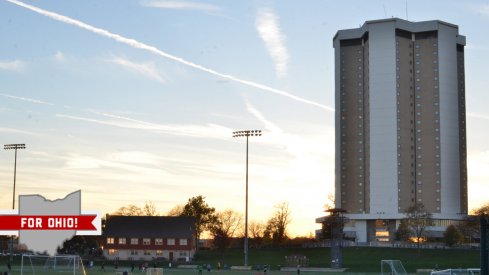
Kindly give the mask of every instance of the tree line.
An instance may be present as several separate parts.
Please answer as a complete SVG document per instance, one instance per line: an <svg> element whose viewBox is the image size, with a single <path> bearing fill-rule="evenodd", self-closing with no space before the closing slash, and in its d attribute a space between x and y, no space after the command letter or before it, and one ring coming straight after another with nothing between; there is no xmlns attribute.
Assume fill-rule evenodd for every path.
<svg viewBox="0 0 489 275"><path fill-rule="evenodd" d="M227 209L219 211L212 207L205 201L205 197L201 195L189 198L185 204L175 206L166 213L166 216L190 216L196 219L195 227L198 240L202 239L202 235L210 236L212 240L214 247L221 249L225 249L229 247L233 239L238 238L243 238L245 234L244 223L244 219L242 214L232 209ZM280 245L289 239L288 231L288 227L291 222L291 213L287 202L276 203L274 211L266 222L262 222L254 220L250 221L248 225L248 234L250 241L250 246L258 247L265 245ZM143 207L139 207L133 204L121 207L111 214L114 215L139 216L143 215L148 216L157 216L161 214L157 212L154 203L146 201Z"/></svg>
<svg viewBox="0 0 489 275"><path fill-rule="evenodd" d="M214 248L224 250L230 247L233 241L243 239L245 234L244 225L244 219L242 214L232 209L226 209L219 211L209 205L205 200L204 196L199 195L194 197L189 198L185 204L178 204L165 213L159 213L154 203L150 201L146 201L142 207L132 204L122 206L112 213L107 215L138 216L190 216L195 218L196 237L197 241L203 239L203 237L210 239ZM274 211L268 219L264 222L255 220L251 220L248 225L248 229L249 243L250 247L260 247L270 245L283 245L289 240L288 227L291 222L291 213L287 202L276 203ZM101 248L103 244L103 236L74 236L73 238L64 242L62 247L58 248L58 253L73 253L90 254L96 256L101 254ZM106 217L102 217L102 234L104 230Z"/></svg>

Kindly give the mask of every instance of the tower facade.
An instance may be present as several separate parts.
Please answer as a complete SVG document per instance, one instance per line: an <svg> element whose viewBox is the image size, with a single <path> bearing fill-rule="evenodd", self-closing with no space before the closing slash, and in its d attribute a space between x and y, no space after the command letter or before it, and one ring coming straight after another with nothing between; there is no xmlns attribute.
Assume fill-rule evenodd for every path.
<svg viewBox="0 0 489 275"><path fill-rule="evenodd" d="M465 37L458 34L458 26L440 21L411 22L395 18L383 20L369 21L359 28L338 31L333 40L335 52L335 89L336 111L335 115L336 133L335 188L336 207L345 209L351 222L344 231L361 242L392 240L396 228L405 214L407 208L421 202L436 221L433 230L443 231L452 220L460 220L467 212L467 181L464 64Z"/></svg>

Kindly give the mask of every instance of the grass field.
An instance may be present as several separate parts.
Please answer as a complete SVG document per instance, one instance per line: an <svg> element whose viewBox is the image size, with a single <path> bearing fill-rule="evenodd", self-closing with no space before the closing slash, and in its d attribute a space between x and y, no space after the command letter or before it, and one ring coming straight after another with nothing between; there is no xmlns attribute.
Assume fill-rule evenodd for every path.
<svg viewBox="0 0 489 275"><path fill-rule="evenodd" d="M203 271L202 275L264 275L263 272L247 271L234 271L228 270L214 271L216 270L209 272ZM196 270L176 269L164 269L164 275L199 275ZM86 275L103 275L114 274L123 275L122 271L125 269L120 268L119 271L116 271L111 268L104 271L98 269L86 270ZM301 275L349 275L356 274L354 275L367 274L379 274L379 272L375 273L352 273L348 272L336 273L329 273L309 272L305 273L303 271ZM35 273L37 275L67 275L71 273L63 273L51 271L42 272L40 271ZM267 273L267 275L298 275L294 272L288 272L272 271ZM13 269L11 275L16 275L21 274L19 270ZM129 274L147 274L136 269L133 273L129 272ZM29 274L35 274L33 273L24 273L25 275ZM81 272L76 274L82 274ZM128 270L130 271L130 267Z"/></svg>
<svg viewBox="0 0 489 275"><path fill-rule="evenodd" d="M353 272L380 272L380 260L401 260L405 268L409 272L415 273L417 269L424 269L433 268L437 266L442 269L449 268L468 268L480 266L480 258L479 250L435 249L421 249L395 248L361 247L351 247L343 249L343 259L344 267ZM250 250L249 255L249 261L251 265L263 264L267 264L271 265L272 269L277 269L278 265L284 265L284 260L285 256L294 255L305 255L309 260L309 266L318 267L330 267L330 248L278 248L272 249ZM228 250L223 256L217 251L202 251L197 259L197 263L216 263L218 260L229 265L242 265L243 261L242 250Z"/></svg>
<svg viewBox="0 0 489 275"><path fill-rule="evenodd" d="M343 248L343 263L348 272L340 273L345 275L350 273L359 274L365 273L380 274L380 261L388 259L401 261L408 272L414 274L417 269L429 269L437 267L441 269L450 268L472 268L480 266L478 250L434 249L424 249L420 250L414 249L357 247ZM277 271L279 267L284 265L285 256L296 255L303 255L309 258L309 266L316 267L329 267L330 253L329 248L277 248L275 249L250 249L249 254L249 263L253 266L267 264L272 268L268 275L295 275L296 272L285 272ZM243 265L243 253L241 249L231 249L223 253L215 250L205 251L200 251L196 260L192 264L210 264L215 267L218 261L228 266ZM93 269L87 269L87 275L116 274L111 261L105 261L105 272L101 270L102 261L96 261ZM204 270L202 275L263 275L263 271L237 271L223 270L219 271L213 270L209 273ZM198 275L198 271L193 269L187 270L174 268L169 271L167 263L157 263L158 267L165 267L165 275ZM14 262L12 275L20 274L20 257L17 257ZM8 257L0 257L0 271L4 274ZM131 262L121 262L119 270L130 270ZM302 272L302 275L334 274L332 273L322 273ZM36 273L36 275L57 274L52 271L45 273ZM134 274L141 274L136 267Z"/></svg>

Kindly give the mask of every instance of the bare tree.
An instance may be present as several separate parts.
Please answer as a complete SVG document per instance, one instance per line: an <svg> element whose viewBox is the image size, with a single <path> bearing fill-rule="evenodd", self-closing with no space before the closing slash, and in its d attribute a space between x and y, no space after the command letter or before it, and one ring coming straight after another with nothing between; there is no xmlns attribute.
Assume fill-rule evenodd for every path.
<svg viewBox="0 0 489 275"><path fill-rule="evenodd" d="M235 237L243 225L242 220L243 222L243 215L231 209L227 209L225 210L217 213L218 223L220 224L223 231L227 236L231 237Z"/></svg>
<svg viewBox="0 0 489 275"><path fill-rule="evenodd" d="M183 213L184 205L180 204L177 205L172 208L167 212L167 216L179 216Z"/></svg>
<svg viewBox="0 0 489 275"><path fill-rule="evenodd" d="M266 224L256 221L252 221L248 224L248 228L251 239L250 240L250 245L254 247L261 247L263 243L263 241L265 234Z"/></svg>
<svg viewBox="0 0 489 275"><path fill-rule="evenodd" d="M148 216L158 216L159 214L156 209L156 208L155 204L151 201L146 201L144 206L143 209L143 215Z"/></svg>
<svg viewBox="0 0 489 275"><path fill-rule="evenodd" d="M266 226L264 223L256 221L251 221L248 225L249 233L252 238L263 238L264 236L264 232L266 228Z"/></svg>
<svg viewBox="0 0 489 275"><path fill-rule="evenodd" d="M329 193L327 196L327 200L325 204L324 205L324 210L326 211L332 209L334 209L336 204L335 198L333 193Z"/></svg>
<svg viewBox="0 0 489 275"><path fill-rule="evenodd" d="M217 220L210 228L210 231L214 238L214 245L219 248L223 250L227 248L231 242L231 238L235 236L238 231L242 226L242 220L243 218L241 214L231 209L228 209L223 211L216 214Z"/></svg>
<svg viewBox="0 0 489 275"><path fill-rule="evenodd" d="M418 249L420 246L420 244L423 238L427 237L427 227L435 225L432 218L432 214L427 211L422 203L417 203L410 207L406 211L406 216L405 220L410 230L412 231L417 243Z"/></svg>
<svg viewBox="0 0 489 275"><path fill-rule="evenodd" d="M331 239L331 229L332 231L331 223L325 220L322 224L320 238L321 239L325 240L326 239ZM324 211L328 214L325 214L328 216L332 213L328 210L334 209L336 204L335 203L335 198L332 192L327 195L327 200L323 207L324 207Z"/></svg>
<svg viewBox="0 0 489 275"><path fill-rule="evenodd" d="M128 204L130 205L120 207L119 209L115 211L112 215L131 216L155 216L159 215L156 209L156 207L154 203L150 201L146 201L142 209L138 206L133 204Z"/></svg>
<svg viewBox="0 0 489 275"><path fill-rule="evenodd" d="M131 216L139 216L143 215L143 210L139 207L133 204L131 204L129 205L120 207L120 208L113 213L112 214L112 215Z"/></svg>
<svg viewBox="0 0 489 275"><path fill-rule="evenodd" d="M272 217L268 220L265 232L276 244L280 244L288 238L287 233L287 226L291 223L289 207L287 202L283 202L275 205L275 211Z"/></svg>

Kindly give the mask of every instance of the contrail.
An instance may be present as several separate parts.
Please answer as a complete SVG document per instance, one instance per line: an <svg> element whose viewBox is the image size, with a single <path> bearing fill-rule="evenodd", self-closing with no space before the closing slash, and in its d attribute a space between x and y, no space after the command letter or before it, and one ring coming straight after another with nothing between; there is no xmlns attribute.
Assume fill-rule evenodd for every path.
<svg viewBox="0 0 489 275"><path fill-rule="evenodd" d="M5 0L7 1L53 19L68 24L73 25L97 34L103 36L110 38L116 41L130 46L136 48L148 51L160 56L170 59L188 66L208 73L216 76L236 82L259 89L277 94L286 97L330 111L334 111L334 108L306 99L293 95L285 91L277 89L261 84L246 80L230 75L221 73L214 70L167 53L157 48L138 41L115 34L103 29L98 28L75 19L36 7L16 0Z"/></svg>
<svg viewBox="0 0 489 275"><path fill-rule="evenodd" d="M0 93L0 96L3 96L9 98L25 101L33 103L42 104L53 106L54 106L54 104L49 102L42 101L37 99L24 97L20 97L6 94Z"/></svg>

